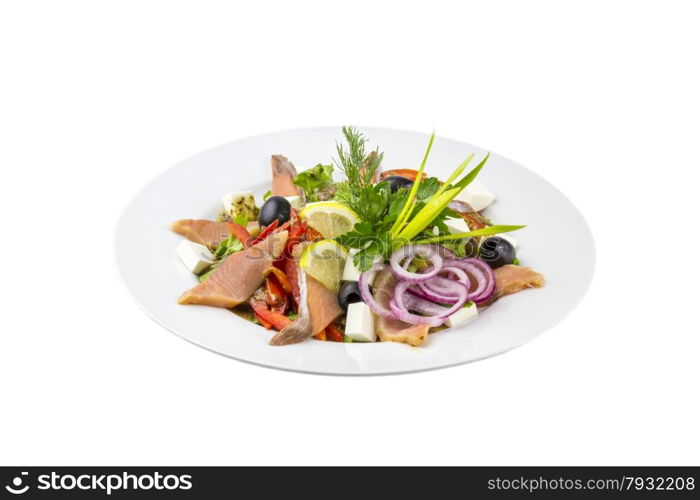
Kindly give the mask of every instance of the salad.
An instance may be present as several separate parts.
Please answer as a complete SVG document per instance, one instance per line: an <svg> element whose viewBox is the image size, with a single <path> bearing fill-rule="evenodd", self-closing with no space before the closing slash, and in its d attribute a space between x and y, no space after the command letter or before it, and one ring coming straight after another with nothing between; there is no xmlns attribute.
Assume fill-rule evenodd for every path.
<svg viewBox="0 0 700 500"><path fill-rule="evenodd" d="M467 323L500 297L545 284L542 274L520 264L516 253L517 241L508 234L526 226L493 224L482 212L496 197L477 177L488 161L488 154L469 168L475 160L472 153L444 180L429 175L425 168L436 136L432 135L417 169L382 170L384 155L379 149L367 150L367 138L354 127L343 127L344 142L336 144L336 157L300 172L284 155L271 156L271 189L258 201L251 190L224 194L221 212L216 220L184 219L171 224L172 230L185 237L176 250L182 263L198 277L200 283L181 295L178 303L227 308L269 330L275 330L269 344L278 346L298 343L311 338L324 341L347 342L395 341L419 346L432 334Z"/></svg>

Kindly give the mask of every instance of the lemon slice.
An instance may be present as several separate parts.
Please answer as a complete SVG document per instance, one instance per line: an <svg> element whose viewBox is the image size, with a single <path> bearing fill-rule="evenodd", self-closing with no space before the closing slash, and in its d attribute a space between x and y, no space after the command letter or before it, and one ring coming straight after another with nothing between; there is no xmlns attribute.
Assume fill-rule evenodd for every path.
<svg viewBox="0 0 700 500"><path fill-rule="evenodd" d="M309 226L321 233L324 237L330 239L335 238L352 230L355 224L360 221L359 216L351 209L341 203L329 201L309 204L301 211L300 215L303 220L307 221Z"/></svg>
<svg viewBox="0 0 700 500"><path fill-rule="evenodd" d="M314 278L330 290L337 292L339 288L341 277L348 254L347 250L335 240L320 240L309 245L303 252L300 258L300 266L306 273Z"/></svg>

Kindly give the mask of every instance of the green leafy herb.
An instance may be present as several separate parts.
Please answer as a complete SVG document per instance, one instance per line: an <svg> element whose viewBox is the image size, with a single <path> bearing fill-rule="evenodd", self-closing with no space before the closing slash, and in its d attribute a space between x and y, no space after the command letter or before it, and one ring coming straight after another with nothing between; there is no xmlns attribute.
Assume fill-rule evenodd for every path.
<svg viewBox="0 0 700 500"><path fill-rule="evenodd" d="M366 154L366 147L367 138L354 127L343 127L342 131L347 143L347 149L341 144L337 145L338 160L334 159L336 165L346 177L346 180L338 184L335 199L349 207L358 214L360 218L373 224L378 221L378 215L384 207L377 206L389 197L379 191L389 188L386 183L381 183L376 186L372 186L372 179L384 156L378 149Z"/></svg>
<svg viewBox="0 0 700 500"><path fill-rule="evenodd" d="M213 254L215 261L208 270L199 276L199 281L202 282L206 280L215 270L220 263L222 261L228 256L244 249L243 243L236 238L232 233L229 237L221 242L216 249Z"/></svg>
<svg viewBox="0 0 700 500"><path fill-rule="evenodd" d="M397 227L395 222L393 233L395 240L392 248L396 249L407 243L417 236L427 228L434 224L436 220L444 219L443 212L451 201L474 180L485 164L489 156L488 153L483 160L463 178L453 186L447 187L443 186L426 202L424 206L419 206L416 216L410 220L410 217L406 217L403 222L398 227L399 232L395 232ZM454 173L449 177L454 180L466 166L471 158L467 158L467 160L458 166ZM412 203L413 200L409 198L406 203L411 203L414 208L418 205ZM405 222L409 223L404 227L402 227ZM412 210L408 210L409 216Z"/></svg>
<svg viewBox="0 0 700 500"><path fill-rule="evenodd" d="M440 194L451 185L451 184L463 171L473 158L474 154L472 153L465 159L463 163L459 165L449 178L448 178L440 189L436 194Z"/></svg>
<svg viewBox="0 0 700 500"><path fill-rule="evenodd" d="M263 194L263 198L262 196L263 201L267 200L271 195L271 190L268 190L267 192Z"/></svg>
<svg viewBox="0 0 700 500"><path fill-rule="evenodd" d="M488 160L490 156L490 152L488 152L481 162L454 186L459 187L461 191L468 186L478 175Z"/></svg>
<svg viewBox="0 0 700 500"><path fill-rule="evenodd" d="M422 175L435 138L435 133L433 130L425 153L419 168L418 173L409 193L408 197L397 219L394 223L391 229L392 236L397 236L403 226L409 218L414 208L413 201L417 194L417 192L422 180Z"/></svg>
<svg viewBox="0 0 700 500"><path fill-rule="evenodd" d="M332 176L333 168L332 164L327 165L319 164L314 167L301 172L293 180L294 184L302 188L308 201L312 202L319 201L319 191L326 190L333 184Z"/></svg>
<svg viewBox="0 0 700 500"><path fill-rule="evenodd" d="M337 146L339 160L333 160L348 179L337 186L336 199L352 208L362 219L352 230L337 239L343 246L357 250L353 257L353 262L360 271L367 271L375 262L387 260L393 251L410 242L421 243L441 243L454 250L459 257L473 251L468 244L472 237L503 233L519 229L525 226L492 226L482 229L452 235L444 221L462 216L448 207L449 203L475 179L489 158L488 153L477 166L455 183L475 156L470 155L459 165L444 184L434 177L423 178L423 172L435 138L432 134L414 182L410 189L404 188L392 193L386 181L372 186L372 178L382 158L378 150L365 155L366 138L354 128L344 126L343 133L347 142L347 149L342 145Z"/></svg>
<svg viewBox="0 0 700 500"><path fill-rule="evenodd" d="M222 241L217 248L214 254L215 260L222 260L227 256L239 251L243 250L243 243L238 240L232 233L227 239Z"/></svg>
<svg viewBox="0 0 700 500"><path fill-rule="evenodd" d="M234 223L243 226L241 227L246 227L249 221L249 219L246 215L242 214L237 214L233 220Z"/></svg>
<svg viewBox="0 0 700 500"><path fill-rule="evenodd" d="M500 234L515 231L527 227L524 225L496 225L492 226L489 226L482 229L466 232L434 237L425 239L421 239L415 242L420 244L429 243L435 243L452 240L482 236L486 236Z"/></svg>

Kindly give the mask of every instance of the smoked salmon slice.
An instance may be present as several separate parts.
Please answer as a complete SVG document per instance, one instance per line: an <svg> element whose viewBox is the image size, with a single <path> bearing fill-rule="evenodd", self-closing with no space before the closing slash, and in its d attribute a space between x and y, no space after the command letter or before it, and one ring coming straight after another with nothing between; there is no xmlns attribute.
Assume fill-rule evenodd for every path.
<svg viewBox="0 0 700 500"><path fill-rule="evenodd" d="M200 219L183 219L175 222L170 226L173 231L184 236L188 239L192 241L209 247L216 246L222 241L228 238L231 233L231 226L226 222L215 222L210 220Z"/></svg>
<svg viewBox="0 0 700 500"><path fill-rule="evenodd" d="M303 196L303 191L293 183L293 179L297 176L297 172L293 164L283 155L272 155L271 160L272 181L271 188L271 195L276 196L281 196L285 197L290 196Z"/></svg>
<svg viewBox="0 0 700 500"><path fill-rule="evenodd" d="M399 320L391 319L380 316L375 316L375 330L377 335L381 341L390 341L406 343L413 346L417 346L423 343L427 337L429 332L429 326L425 325L414 325L403 322ZM389 266L387 266L376 276L373 286L373 295L378 304L387 309L389 308L389 302L393 297L397 280Z"/></svg>
<svg viewBox="0 0 700 500"><path fill-rule="evenodd" d="M223 260L208 279L181 295L178 301L181 304L195 304L226 308L234 307L248 300L253 293L260 287L265 278L265 272L281 254L285 246L288 235L287 231L281 231L268 236L265 240L242 251L230 255Z"/></svg>
<svg viewBox="0 0 700 500"><path fill-rule="evenodd" d="M290 260L288 275L296 277L297 284L291 287L298 293L295 297L299 305L299 317L291 324L281 330L270 340L270 344L278 346L298 343L322 331L343 312L338 303L337 294L329 290L319 282L299 268L298 260ZM297 257L304 245L300 244L293 250Z"/></svg>
<svg viewBox="0 0 700 500"><path fill-rule="evenodd" d="M494 270L494 274L496 283L496 288L493 299L493 301L503 296L515 293L528 288L541 288L544 284L544 279L543 275L528 267L522 267L515 265L505 265Z"/></svg>

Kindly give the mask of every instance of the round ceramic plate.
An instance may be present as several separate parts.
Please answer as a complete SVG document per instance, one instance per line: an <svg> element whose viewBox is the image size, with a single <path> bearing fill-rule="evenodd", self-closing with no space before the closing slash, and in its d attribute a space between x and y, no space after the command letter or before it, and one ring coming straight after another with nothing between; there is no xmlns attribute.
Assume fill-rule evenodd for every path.
<svg viewBox="0 0 700 500"><path fill-rule="evenodd" d="M583 298L593 274L595 257L593 241L586 222L572 203L556 188L530 170L493 153L479 177L498 197L485 213L496 224L527 224L526 228L511 234L518 240L520 263L545 274L545 288L528 290L501 299L467 325L433 334L420 348L392 342L366 344L323 342L312 340L280 348L267 345L272 333L221 308L177 305L177 296L197 283L196 277L188 272L176 257L175 250L182 237L169 231L168 224L182 218L215 218L223 193L253 189L258 202L270 186L270 154L284 154L301 170L329 160L335 155L335 144L342 139L339 126L277 132L234 141L191 158L160 174L133 199L121 217L115 235L115 249L118 266L126 284L143 310L162 326L194 344L238 360L281 369L328 374L361 375L402 373L447 367L489 357L517 347L557 324ZM378 128L360 128L385 154L383 169L418 167L428 141L428 134ZM425 171L444 180L467 155L474 152L478 160L487 152L463 142L437 137Z"/></svg>

